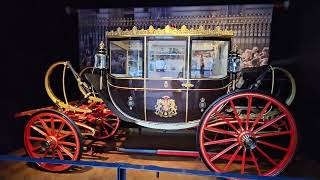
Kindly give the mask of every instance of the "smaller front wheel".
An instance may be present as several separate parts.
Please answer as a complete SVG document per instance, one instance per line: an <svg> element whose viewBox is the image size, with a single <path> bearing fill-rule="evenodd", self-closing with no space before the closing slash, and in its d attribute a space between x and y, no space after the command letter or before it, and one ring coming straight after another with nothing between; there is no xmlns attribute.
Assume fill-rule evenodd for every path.
<svg viewBox="0 0 320 180"><path fill-rule="evenodd" d="M222 97L215 101L207 110L204 114L198 129L197 140L201 157L208 168L217 172L238 172L242 174L253 174L265 176L275 176L285 169L292 158L296 149L297 143L297 132L295 120L292 115L285 106L276 99L269 95L264 93L246 90L246 91L233 92Z"/></svg>
<svg viewBox="0 0 320 180"><path fill-rule="evenodd" d="M24 131L24 140L25 148L29 156L33 158L57 159L64 160L79 160L81 157L83 148L82 139L80 131L73 121L65 115L56 111L50 110L45 110L34 114L27 124ZM73 165L61 164L37 163L39 167L45 170L53 172L57 172L64 171L70 168Z"/></svg>

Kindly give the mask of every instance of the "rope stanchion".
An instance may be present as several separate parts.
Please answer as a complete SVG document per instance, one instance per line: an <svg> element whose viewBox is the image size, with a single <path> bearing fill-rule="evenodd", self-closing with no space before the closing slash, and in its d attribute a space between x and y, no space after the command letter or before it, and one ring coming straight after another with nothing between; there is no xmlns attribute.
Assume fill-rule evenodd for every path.
<svg viewBox="0 0 320 180"><path fill-rule="evenodd" d="M263 176L249 175L243 175L235 173L219 173L210 171L192 170L182 169L168 168L156 166L148 165L140 165L125 163L113 163L109 162L89 161L82 161L84 160L76 161L68 160L46 159L42 159L26 157L12 156L4 155L0 155L0 161L13 161L26 162L39 163L62 164L67 164L77 166L85 166L101 168L117 168L117 180L126 180L126 170L138 170L158 172L174 173L181 174L212 177L241 179L258 179L267 180L271 179L276 180L311 180L311 178L300 178L278 177Z"/></svg>

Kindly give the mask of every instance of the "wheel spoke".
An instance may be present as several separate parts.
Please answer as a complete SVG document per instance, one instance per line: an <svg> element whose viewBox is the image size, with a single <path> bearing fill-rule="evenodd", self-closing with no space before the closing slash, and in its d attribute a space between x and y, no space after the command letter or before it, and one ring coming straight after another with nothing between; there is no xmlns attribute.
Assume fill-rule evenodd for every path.
<svg viewBox="0 0 320 180"><path fill-rule="evenodd" d="M259 176L260 174L261 176L261 172L256 158L253 151L251 150L250 149L250 153L252 157L252 158L257 170Z"/></svg>
<svg viewBox="0 0 320 180"><path fill-rule="evenodd" d="M76 146L76 143L73 143L64 141L60 141L59 144L70 146Z"/></svg>
<svg viewBox="0 0 320 180"><path fill-rule="evenodd" d="M61 132L61 131L63 128L65 124L65 123L66 122L62 121L58 130L57 134L58 136Z"/></svg>
<svg viewBox="0 0 320 180"><path fill-rule="evenodd" d="M268 101L268 102L262 110L258 116L255 120L251 128L251 132L253 130L256 125L262 117L267 110L271 103L271 101Z"/></svg>
<svg viewBox="0 0 320 180"><path fill-rule="evenodd" d="M42 157L42 158L46 158L44 157L48 154L49 150L50 149L46 149Z"/></svg>
<svg viewBox="0 0 320 180"><path fill-rule="evenodd" d="M267 160L275 166L277 165L275 161L261 149L257 146L256 147L256 148Z"/></svg>
<svg viewBox="0 0 320 180"><path fill-rule="evenodd" d="M227 152L233 148L238 145L238 142L235 142L235 143L231 145L219 153L215 155L215 156L210 159L211 163L212 162Z"/></svg>
<svg viewBox="0 0 320 180"><path fill-rule="evenodd" d="M226 160L230 160L232 156L232 154L224 154L222 155L218 158ZM234 161L242 161L242 155L236 155ZM208 153L208 156L209 158L214 156L219 153ZM246 162L253 162L252 158L251 157L247 157L246 160Z"/></svg>
<svg viewBox="0 0 320 180"><path fill-rule="evenodd" d="M114 121L118 121L118 118L116 117L111 118L107 116L105 120L109 121L107 120Z"/></svg>
<svg viewBox="0 0 320 180"><path fill-rule="evenodd" d="M248 104L247 115L246 121L246 125L245 129L248 130L249 128L250 113L252 104L252 96L249 96Z"/></svg>
<svg viewBox="0 0 320 180"><path fill-rule="evenodd" d="M60 159L60 160L64 160L64 158L60 150L58 149L57 148L57 153Z"/></svg>
<svg viewBox="0 0 320 180"><path fill-rule="evenodd" d="M271 143L259 140L259 141L256 142L262 144L263 144L270 147L284 151L288 152L288 148L285 148Z"/></svg>
<svg viewBox="0 0 320 180"><path fill-rule="evenodd" d="M54 119L55 118L51 117L51 132L54 137L55 134L55 130Z"/></svg>
<svg viewBox="0 0 320 180"><path fill-rule="evenodd" d="M28 136L28 139L33 140L42 141L46 141L46 139L44 138L38 137L34 137L30 136L29 138Z"/></svg>
<svg viewBox="0 0 320 180"><path fill-rule="evenodd" d="M221 120L223 119L218 119L220 120L216 120L208 122L206 127L214 127L224 125L226 125L226 122L224 121ZM235 120L229 120L230 123L237 123L237 121ZM233 119L232 117L231 119Z"/></svg>
<svg viewBox="0 0 320 180"><path fill-rule="evenodd" d="M33 152L40 149L42 146L38 145L38 146L32 148L32 152Z"/></svg>
<svg viewBox="0 0 320 180"><path fill-rule="evenodd" d="M107 122L103 121L103 124L108 126L109 127L113 130L115 128L113 127L109 124Z"/></svg>
<svg viewBox="0 0 320 180"><path fill-rule="evenodd" d="M229 138L227 139L223 139L219 140L211 141L204 143L205 146L210 145L219 144L224 143L237 141L237 138Z"/></svg>
<svg viewBox="0 0 320 180"><path fill-rule="evenodd" d="M73 154L62 145L59 145L60 150L64 152L72 159L73 159Z"/></svg>
<svg viewBox="0 0 320 180"><path fill-rule="evenodd" d="M242 160L241 169L241 174L244 174L246 159L246 148L243 148Z"/></svg>
<svg viewBox="0 0 320 180"><path fill-rule="evenodd" d="M213 141L217 138L214 138L214 140L213 140L209 138L205 135L204 134L204 139L208 141ZM217 134L215 134L215 137L216 137Z"/></svg>
<svg viewBox="0 0 320 180"><path fill-rule="evenodd" d="M221 112L221 110L225 107L226 103L224 103L222 104L218 107L216 111Z"/></svg>
<svg viewBox="0 0 320 180"><path fill-rule="evenodd" d="M63 135L59 137L58 136L58 140L64 139L65 138L73 134L74 133L70 132L68 133Z"/></svg>
<svg viewBox="0 0 320 180"><path fill-rule="evenodd" d="M102 125L102 126L104 130L104 133L105 131L108 136L109 134L109 133L106 128Z"/></svg>
<svg viewBox="0 0 320 180"><path fill-rule="evenodd" d="M47 133L48 135L52 135L51 134L50 130L45 121L40 118L39 120L43 127Z"/></svg>
<svg viewBox="0 0 320 180"><path fill-rule="evenodd" d="M32 130L33 129L45 137L48 137L47 133L46 133L37 127L35 126L31 126Z"/></svg>
<svg viewBox="0 0 320 180"><path fill-rule="evenodd" d="M231 124L229 120L223 116L223 115L216 111L215 114L221 118L226 122L227 122L227 123L235 132L239 132L237 128L232 124Z"/></svg>
<svg viewBox="0 0 320 180"><path fill-rule="evenodd" d="M235 118L236 118L241 129L242 130L243 130L242 123L242 121L239 116L237 112L234 104L232 100L230 100L230 103L233 110L233 112L235 116Z"/></svg>
<svg viewBox="0 0 320 180"><path fill-rule="evenodd" d="M252 132L255 133L256 133L264 129L274 123L278 121L287 115L284 114L282 114L276 118L269 121Z"/></svg>
<svg viewBox="0 0 320 180"><path fill-rule="evenodd" d="M232 132L216 128L210 127L206 127L205 130L212 132L223 134L226 134L237 137L237 134L236 133L232 131Z"/></svg>
<svg viewBox="0 0 320 180"><path fill-rule="evenodd" d="M109 132L106 130L103 131L107 134L105 135L109 135Z"/></svg>
<svg viewBox="0 0 320 180"><path fill-rule="evenodd" d="M52 159L55 159L56 155L54 154L56 154L56 150L53 150L52 153Z"/></svg>
<svg viewBox="0 0 320 180"><path fill-rule="evenodd" d="M242 146L238 146L238 147L232 156L228 163L225 167L223 171L226 172L230 167L230 166L234 160L240 150L241 150Z"/></svg>
<svg viewBox="0 0 320 180"><path fill-rule="evenodd" d="M292 131L285 131L281 132L276 132L266 133L256 134L256 138L264 137L277 136L283 135L292 134Z"/></svg>

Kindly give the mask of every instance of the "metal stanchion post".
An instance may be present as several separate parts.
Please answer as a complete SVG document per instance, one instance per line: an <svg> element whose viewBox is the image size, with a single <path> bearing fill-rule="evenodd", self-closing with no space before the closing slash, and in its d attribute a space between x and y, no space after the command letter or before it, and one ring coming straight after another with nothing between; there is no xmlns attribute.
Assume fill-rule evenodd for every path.
<svg viewBox="0 0 320 180"><path fill-rule="evenodd" d="M126 169L125 169L118 167L117 170L117 180L126 180Z"/></svg>

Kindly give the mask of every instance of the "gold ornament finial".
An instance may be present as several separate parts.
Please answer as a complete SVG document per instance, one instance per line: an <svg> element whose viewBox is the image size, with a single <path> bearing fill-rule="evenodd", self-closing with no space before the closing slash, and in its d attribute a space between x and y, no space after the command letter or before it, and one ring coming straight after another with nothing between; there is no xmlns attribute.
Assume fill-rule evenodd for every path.
<svg viewBox="0 0 320 180"><path fill-rule="evenodd" d="M237 52L238 48L238 46L235 42L233 45L233 51L236 52Z"/></svg>
<svg viewBox="0 0 320 180"><path fill-rule="evenodd" d="M101 41L99 45L99 49L104 49L105 47L105 45L103 41Z"/></svg>

